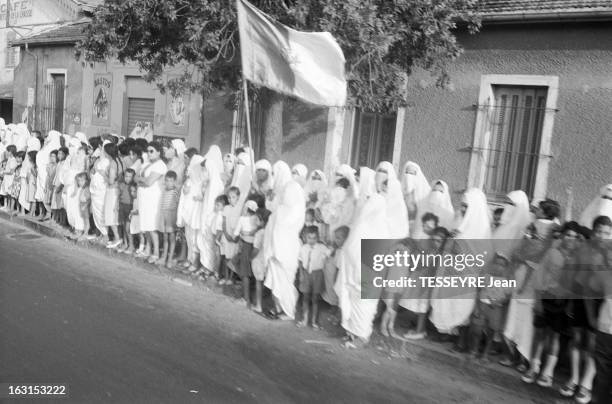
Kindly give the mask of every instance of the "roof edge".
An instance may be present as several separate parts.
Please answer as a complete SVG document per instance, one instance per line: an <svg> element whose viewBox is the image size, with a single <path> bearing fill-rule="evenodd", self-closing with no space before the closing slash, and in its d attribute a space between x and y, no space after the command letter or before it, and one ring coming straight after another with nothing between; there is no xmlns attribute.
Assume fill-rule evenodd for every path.
<svg viewBox="0 0 612 404"><path fill-rule="evenodd" d="M571 11L551 11L539 12L535 11L521 12L505 12L481 14L482 23L523 23L546 22L571 21L601 21L612 20L612 7L595 10Z"/></svg>

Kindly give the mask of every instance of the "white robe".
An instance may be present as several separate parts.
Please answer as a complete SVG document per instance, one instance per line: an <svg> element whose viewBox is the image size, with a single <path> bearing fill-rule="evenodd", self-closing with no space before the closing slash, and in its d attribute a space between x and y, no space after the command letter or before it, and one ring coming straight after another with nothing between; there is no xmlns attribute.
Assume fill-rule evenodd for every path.
<svg viewBox="0 0 612 404"><path fill-rule="evenodd" d="M373 181L374 173L371 169L362 168L360 175L360 200L349 235L342 249L338 250L338 276L334 288L338 296L342 317L342 326L347 332L364 340L368 341L373 329L373 321L377 311L378 299L374 298L366 299L361 298L362 288L361 271L372 271L361 263L361 240L371 238L385 239L389 237L389 229L387 225L385 210L386 202L382 195L375 192L375 186Z"/></svg>
<svg viewBox="0 0 612 404"><path fill-rule="evenodd" d="M270 217L264 233L264 258L268 269L264 285L270 289L279 302L282 309L286 315L293 319L295 315L295 308L298 297L298 292L294 284L296 274L298 266L298 260L300 245L299 235L305 221L305 199L302 187L292 179L290 170L286 163L279 161L273 166L276 207Z"/></svg>
<svg viewBox="0 0 612 404"><path fill-rule="evenodd" d="M454 253L467 254L480 254L487 250L487 258L492 258L490 240L491 236L489 212L486 197L480 189L470 188L464 194L463 199L468 207L458 227L457 244L460 250ZM451 333L456 327L467 325L474 308L477 291L475 288L464 287L451 298L440 297L447 293L449 289L433 289L431 304L432 308L430 319L439 331L443 333ZM448 269L446 275L456 276L461 274L453 269Z"/></svg>

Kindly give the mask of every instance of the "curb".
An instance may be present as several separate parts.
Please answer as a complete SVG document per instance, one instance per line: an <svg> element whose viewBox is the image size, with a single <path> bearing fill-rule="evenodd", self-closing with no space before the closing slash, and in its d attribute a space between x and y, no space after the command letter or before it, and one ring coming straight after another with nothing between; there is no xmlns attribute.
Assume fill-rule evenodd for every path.
<svg viewBox="0 0 612 404"><path fill-rule="evenodd" d="M499 357L492 357L490 362L486 363L479 361L470 360L466 355L451 351L447 344L430 342L426 340L416 341L406 341L394 339L386 339L379 335L374 334L369 344L369 349L381 355L381 364L385 359L392 360L402 359L411 362L428 362L454 368L465 374L476 378L481 384L496 386L505 390L515 391L518 396L529 395L533 403L547 403L552 401L561 403L570 402L562 400L560 396L553 398L554 390L541 388L536 385L527 385L520 380L520 374L512 368L503 367L497 363ZM226 297L230 297L204 283L196 280L187 275L155 265L146 263L136 258L107 249L103 245L70 239L55 227L21 216L13 216L4 211L0 211L0 218L32 230L48 237L59 239L76 246L93 250L105 255L121 260L146 272L167 278L172 282L188 287L195 287L202 290L212 291Z"/></svg>

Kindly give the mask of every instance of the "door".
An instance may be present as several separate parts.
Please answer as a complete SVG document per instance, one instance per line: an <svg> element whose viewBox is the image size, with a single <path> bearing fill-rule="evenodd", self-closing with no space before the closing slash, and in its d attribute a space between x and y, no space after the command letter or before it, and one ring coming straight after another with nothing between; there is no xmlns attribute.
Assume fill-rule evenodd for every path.
<svg viewBox="0 0 612 404"><path fill-rule="evenodd" d="M53 129L63 133L64 129L64 114L65 92L65 74L52 74L51 77L52 90L53 104Z"/></svg>
<svg viewBox="0 0 612 404"><path fill-rule="evenodd" d="M373 168L381 161L387 161L392 162L395 137L396 114L380 114L368 112L363 112L358 110L356 113L356 124L353 138L352 163L354 167L358 167L365 166Z"/></svg>
<svg viewBox="0 0 612 404"><path fill-rule="evenodd" d="M134 129L138 123L144 129L148 125L153 128L155 105L155 99L147 98L142 98L128 97L127 123L128 127L127 135L131 134L133 129Z"/></svg>

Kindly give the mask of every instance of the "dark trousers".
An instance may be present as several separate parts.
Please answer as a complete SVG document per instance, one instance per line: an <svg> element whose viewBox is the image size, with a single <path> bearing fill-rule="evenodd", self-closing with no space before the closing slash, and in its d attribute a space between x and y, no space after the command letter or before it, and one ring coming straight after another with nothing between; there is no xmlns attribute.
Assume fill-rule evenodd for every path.
<svg viewBox="0 0 612 404"><path fill-rule="evenodd" d="M596 339L596 348L594 357L597 371L594 382L593 395L594 403L601 404L611 403L610 391L612 387L612 334L597 332Z"/></svg>

